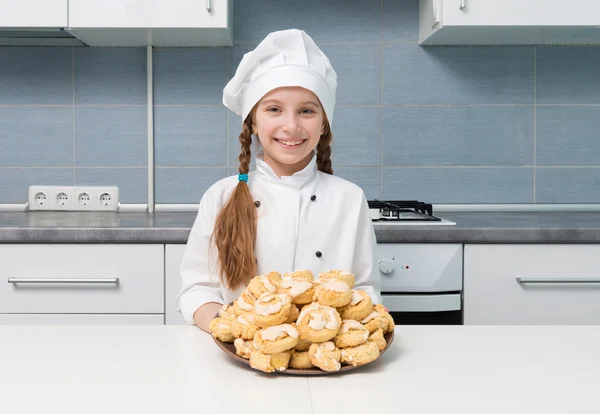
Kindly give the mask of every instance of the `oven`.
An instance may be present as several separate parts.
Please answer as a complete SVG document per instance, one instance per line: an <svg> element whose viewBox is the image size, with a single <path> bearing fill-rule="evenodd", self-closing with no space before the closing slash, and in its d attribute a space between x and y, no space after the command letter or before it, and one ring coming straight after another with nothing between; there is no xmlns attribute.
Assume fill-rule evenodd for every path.
<svg viewBox="0 0 600 414"><path fill-rule="evenodd" d="M389 310L397 325L463 325L463 244L391 243L378 243L378 263L380 274L383 303Z"/></svg>

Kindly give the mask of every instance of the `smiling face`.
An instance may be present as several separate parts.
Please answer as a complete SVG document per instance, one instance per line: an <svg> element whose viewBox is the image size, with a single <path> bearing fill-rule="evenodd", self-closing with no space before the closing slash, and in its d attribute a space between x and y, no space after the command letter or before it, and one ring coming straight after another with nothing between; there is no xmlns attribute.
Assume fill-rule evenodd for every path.
<svg viewBox="0 0 600 414"><path fill-rule="evenodd" d="M325 117L323 109L316 95L312 92L306 89L298 87L285 87L272 90L262 98L256 106L254 112L253 133L259 137L264 153L264 160L274 171L279 176L288 176L305 168L312 158L312 152L318 144L320 137L324 130L324 123Z"/></svg>

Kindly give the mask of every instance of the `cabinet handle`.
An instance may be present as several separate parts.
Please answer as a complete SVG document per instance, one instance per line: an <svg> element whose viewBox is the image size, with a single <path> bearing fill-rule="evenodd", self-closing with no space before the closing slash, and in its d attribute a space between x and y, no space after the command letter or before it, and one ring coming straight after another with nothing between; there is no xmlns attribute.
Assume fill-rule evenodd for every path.
<svg viewBox="0 0 600 414"><path fill-rule="evenodd" d="M64 284L68 283L85 284L91 283L96 284L115 284L115 285L119 283L119 278L8 278L8 283L15 284L19 283L34 284L44 283L57 284Z"/></svg>
<svg viewBox="0 0 600 414"><path fill-rule="evenodd" d="M461 0L460 3L459 9L462 10L464 10L466 6L466 0Z"/></svg>
<svg viewBox="0 0 600 414"><path fill-rule="evenodd" d="M516 280L519 284L564 284L583 283L600 284L600 278L525 278L517 277Z"/></svg>
<svg viewBox="0 0 600 414"><path fill-rule="evenodd" d="M206 0L206 7L207 11L209 11L210 12L212 8L211 1L212 0Z"/></svg>

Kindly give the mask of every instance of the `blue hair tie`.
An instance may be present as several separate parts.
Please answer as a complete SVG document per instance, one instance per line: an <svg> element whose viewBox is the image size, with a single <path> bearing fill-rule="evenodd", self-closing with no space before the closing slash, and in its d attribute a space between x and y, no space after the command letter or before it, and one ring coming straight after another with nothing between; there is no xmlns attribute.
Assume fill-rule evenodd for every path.
<svg viewBox="0 0 600 414"><path fill-rule="evenodd" d="M247 182L248 180L248 174L239 174L238 176L238 180L241 181Z"/></svg>

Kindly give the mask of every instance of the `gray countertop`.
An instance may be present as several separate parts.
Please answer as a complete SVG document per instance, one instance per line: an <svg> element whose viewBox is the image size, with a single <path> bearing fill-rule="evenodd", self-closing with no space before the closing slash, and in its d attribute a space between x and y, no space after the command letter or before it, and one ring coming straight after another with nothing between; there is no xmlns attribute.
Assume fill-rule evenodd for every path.
<svg viewBox="0 0 600 414"><path fill-rule="evenodd" d="M443 218L456 222L456 226L424 226L382 225L374 223L378 242L431 243L600 243L600 212L460 212L438 214ZM161 212L152 214L135 212L109 213L102 212L0 212L0 243L87 243L186 243L196 212Z"/></svg>

